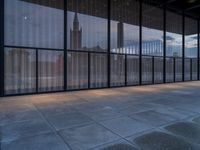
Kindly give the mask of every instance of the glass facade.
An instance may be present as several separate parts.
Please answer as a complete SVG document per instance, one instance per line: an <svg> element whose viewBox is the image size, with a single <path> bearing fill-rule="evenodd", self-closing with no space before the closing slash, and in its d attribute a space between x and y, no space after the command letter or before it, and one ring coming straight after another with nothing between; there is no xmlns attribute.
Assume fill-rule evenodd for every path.
<svg viewBox="0 0 200 150"><path fill-rule="evenodd" d="M198 68L197 64L198 58L197 60L198 52L198 24L197 20L191 18L185 17L185 59L187 59L187 61L185 61L185 80L197 80L198 71L197 66ZM191 59L188 59L189 58Z"/></svg>
<svg viewBox="0 0 200 150"><path fill-rule="evenodd" d="M8 94L14 94L31 93L36 92L36 51L33 49L10 48L5 48L5 53L4 51L5 57L4 55L5 61L4 71L5 87L5 93Z"/></svg>
<svg viewBox="0 0 200 150"><path fill-rule="evenodd" d="M3 66L0 71L1 80L5 82L0 90L3 95L12 95L34 93L100 88L135 85L198 80L200 72L199 66L198 45L199 38L198 20L170 10L168 8L165 10L163 5L154 5L151 0L144 0L143 3L137 0L57 0L4 0L4 22L0 22L4 29L3 43L0 41L0 47L5 47L0 54L4 61Z"/></svg>

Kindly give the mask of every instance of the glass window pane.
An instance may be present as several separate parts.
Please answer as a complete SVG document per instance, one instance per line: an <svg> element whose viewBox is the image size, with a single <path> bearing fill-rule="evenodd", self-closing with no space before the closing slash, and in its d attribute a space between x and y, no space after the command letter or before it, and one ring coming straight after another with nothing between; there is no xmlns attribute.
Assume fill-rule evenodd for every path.
<svg viewBox="0 0 200 150"><path fill-rule="evenodd" d="M69 90L78 89L83 89L88 88L88 53L80 52L68 52L67 59L67 87Z"/></svg>
<svg viewBox="0 0 200 150"><path fill-rule="evenodd" d="M196 80L197 78L197 67L199 67L195 64L197 64L197 58L196 60L198 53L198 33L198 24L197 20L195 20L191 18L185 17L185 57L187 58L191 58L192 60L189 59L188 61L191 63L187 64L189 63L185 63L185 74L187 74L187 78L185 75L185 80L191 80L189 79Z"/></svg>
<svg viewBox="0 0 200 150"><path fill-rule="evenodd" d="M142 59L142 84L151 84L153 80L152 74L153 76L152 69L152 65L153 61L151 60L153 60L151 56L143 56Z"/></svg>
<svg viewBox="0 0 200 150"><path fill-rule="evenodd" d="M185 68L184 71L184 80L187 81L191 79L191 63L190 58L185 58L184 61Z"/></svg>
<svg viewBox="0 0 200 150"><path fill-rule="evenodd" d="M112 54L111 57L111 86L121 86L125 85L125 57L124 55Z"/></svg>
<svg viewBox="0 0 200 150"><path fill-rule="evenodd" d="M182 81L182 58L175 58L175 81Z"/></svg>
<svg viewBox="0 0 200 150"><path fill-rule="evenodd" d="M107 51L107 36L108 20L107 22L108 15L107 0L100 0L102 1L96 0L67 0L67 8L68 24L67 28L68 32L67 38L68 36L67 44L68 42L68 49L73 50L78 50L97 51Z"/></svg>
<svg viewBox="0 0 200 150"><path fill-rule="evenodd" d="M162 56L163 54L163 15L163 9L158 8L144 3L142 7L142 54L145 55Z"/></svg>
<svg viewBox="0 0 200 150"><path fill-rule="evenodd" d="M38 90L39 92L52 91L56 91L63 90L64 78L63 80L64 74L64 66L63 51L57 51L43 50L39 50L38 53L38 81Z"/></svg>
<svg viewBox="0 0 200 150"><path fill-rule="evenodd" d="M111 52L118 53L137 54L139 54L139 2L136 0L131 0L133 1L127 0L111 0Z"/></svg>
<svg viewBox="0 0 200 150"><path fill-rule="evenodd" d="M198 66L197 62L198 62L197 58L192 58L192 69L191 67L192 71L192 80L197 80L198 76L198 73L197 75L198 72L198 68L197 70Z"/></svg>
<svg viewBox="0 0 200 150"><path fill-rule="evenodd" d="M166 56L181 57L182 57L182 24L182 16L171 12L169 11L167 11L166 14Z"/></svg>
<svg viewBox="0 0 200 150"><path fill-rule="evenodd" d="M5 45L18 46L32 47L49 48L56 48L63 49L63 27L64 21L63 0L9 0L5 0Z"/></svg>
<svg viewBox="0 0 200 150"><path fill-rule="evenodd" d="M127 58L127 85L135 85L139 84L139 56L135 55L128 55Z"/></svg>
<svg viewBox="0 0 200 150"><path fill-rule="evenodd" d="M5 71L4 75L5 79L5 94L14 94L31 93L36 92L36 51L31 49L10 48L9 48L5 48Z"/></svg>
<svg viewBox="0 0 200 150"><path fill-rule="evenodd" d="M154 57L154 83L162 83L163 81L163 57Z"/></svg>
<svg viewBox="0 0 200 150"><path fill-rule="evenodd" d="M107 76L107 55L105 54L99 54L91 53L90 58L90 79L91 77L90 82L90 87L92 88L107 87L107 81L108 77Z"/></svg>
<svg viewBox="0 0 200 150"><path fill-rule="evenodd" d="M172 58L168 57L167 59L166 57L166 82L174 82L174 58Z"/></svg>
<svg viewBox="0 0 200 150"><path fill-rule="evenodd" d="M198 43L197 45L198 40L197 42L198 35L196 34L198 33L197 29L198 31L197 26L198 28L197 24L197 20L192 19L187 17L185 17L185 57L193 58L197 58L197 49Z"/></svg>

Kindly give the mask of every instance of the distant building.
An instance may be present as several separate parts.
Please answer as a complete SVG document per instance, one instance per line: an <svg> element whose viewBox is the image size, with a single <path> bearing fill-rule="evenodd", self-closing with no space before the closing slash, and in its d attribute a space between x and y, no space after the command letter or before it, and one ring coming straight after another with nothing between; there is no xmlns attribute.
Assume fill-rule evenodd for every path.
<svg viewBox="0 0 200 150"><path fill-rule="evenodd" d="M74 28L70 29L70 49L81 49L82 47L82 28L79 27L79 23L78 16L77 12L75 12L73 23L73 27Z"/></svg>

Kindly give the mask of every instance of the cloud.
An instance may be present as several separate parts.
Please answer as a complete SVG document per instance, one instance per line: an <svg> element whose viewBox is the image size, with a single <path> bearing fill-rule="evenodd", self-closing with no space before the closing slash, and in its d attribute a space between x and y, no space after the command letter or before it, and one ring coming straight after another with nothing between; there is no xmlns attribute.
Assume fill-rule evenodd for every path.
<svg viewBox="0 0 200 150"><path fill-rule="evenodd" d="M171 40L172 41L176 39L170 36L166 36L166 40Z"/></svg>

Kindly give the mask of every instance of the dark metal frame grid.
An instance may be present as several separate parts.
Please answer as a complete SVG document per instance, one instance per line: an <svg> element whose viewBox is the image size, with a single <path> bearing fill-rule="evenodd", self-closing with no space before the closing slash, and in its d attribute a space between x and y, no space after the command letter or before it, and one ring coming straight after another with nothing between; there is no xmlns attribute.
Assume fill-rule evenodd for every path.
<svg viewBox="0 0 200 150"><path fill-rule="evenodd" d="M72 91L92 89L113 88L117 87L132 86L136 86L134 85L127 85L127 56L134 55L139 57L139 84L135 84L138 85L146 85L142 83L142 56L152 57L152 83L149 84L154 84L173 83L177 81L175 81L176 73L176 65L175 63L176 57L171 57L166 56L166 11L173 11L166 7L167 4L164 4L161 9L163 10L163 47L163 56L142 55L142 7L143 3L142 0L139 1L139 55L131 54L114 53L110 51L111 47L110 35L111 33L111 0L108 0L108 5L107 12L108 10L107 27L107 43L108 47L107 52L101 52L77 50L76 51L67 49L67 0L63 0L64 2L64 39L64 49L57 49L32 47L14 46L4 45L4 0L1 0L0 3L0 96L5 96L26 95L42 93L50 93L57 92ZM19 48L36 49L36 92L32 93L15 94L7 95L4 92L4 47L15 48ZM60 91L55 91L39 92L38 89L38 50L52 50L63 51L64 55L64 89ZM67 89L67 52L83 52L88 54L88 88L84 89L79 89L71 90ZM91 53L107 54L107 87L94 88L90 88L90 57ZM125 70L125 80L123 86L111 86L111 67L110 69L111 63L111 54L124 55L125 57L124 72ZM163 83L154 83L154 57L163 57ZM183 19L182 20L182 26L183 30L182 37L182 57L177 57L178 58L182 58L182 81L184 81L184 73L185 45L185 38L184 34L185 24L185 15L183 11L181 14ZM173 82L166 82L166 58L172 58L174 63L173 74ZM198 21L198 37L197 42L198 40L197 69L197 80L200 79L200 48L200 22L197 18L193 18ZM191 78L192 82L192 67L190 70ZM192 58L190 58L190 62L192 62ZM179 13L178 11L174 13ZM192 65L192 63L189 64Z"/></svg>

